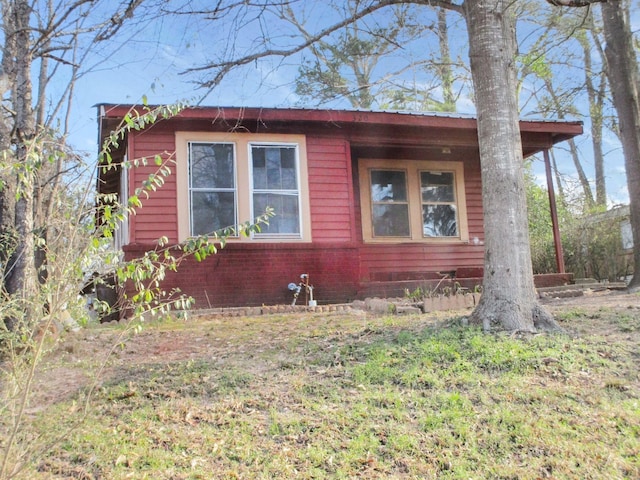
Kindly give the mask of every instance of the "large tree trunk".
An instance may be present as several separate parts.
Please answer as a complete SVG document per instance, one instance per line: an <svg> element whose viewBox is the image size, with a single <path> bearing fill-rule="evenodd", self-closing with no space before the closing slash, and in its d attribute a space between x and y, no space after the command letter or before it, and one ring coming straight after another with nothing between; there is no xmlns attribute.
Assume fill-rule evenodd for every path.
<svg viewBox="0 0 640 480"><path fill-rule="evenodd" d="M482 323L486 331L494 324L508 330L534 331L538 328L556 327L552 317L537 302L533 280L526 206L523 160L519 126L518 110L515 95L515 20L508 8L513 2L506 0L466 0L465 7L469 38L471 67L478 119L478 130L482 178L482 194L484 210L485 248L483 295L471 318L473 323Z"/></svg>
<svg viewBox="0 0 640 480"><path fill-rule="evenodd" d="M613 98L613 102L617 112L620 129L620 136L623 148L630 202L631 222L634 244L634 275L629 285L630 290L640 290L640 99L638 89L638 84L640 77L627 10L628 3L622 0L602 4L603 23L606 42L605 54L607 61L607 70Z"/></svg>
<svg viewBox="0 0 640 480"><path fill-rule="evenodd" d="M32 58L29 23L31 12L31 8L27 0L16 0L5 7L3 12L5 32L9 37L7 44L13 47L10 52L5 49L4 55L13 55L12 63L14 84L11 93L11 100L14 110L14 124L12 141L15 145L16 169L13 179L16 187L16 199L14 215L14 226L17 243L5 275L5 287L7 292L20 302L24 313L30 309L35 289L33 198L33 171L35 167L28 163L33 162L35 131L35 123L32 102L32 87L31 76ZM9 328L14 328L18 319L12 318L7 322Z"/></svg>
<svg viewBox="0 0 640 480"><path fill-rule="evenodd" d="M4 168L0 170L0 180L3 186L0 190L0 263L2 267L2 288L5 282L4 276L15 245L14 225L15 187L13 183L13 175L9 166L12 162L8 157ZM11 85L15 84L15 70L14 66L15 56L15 38L12 34L11 25L6 23L10 12L9 6L2 2L2 27L4 38L4 45L2 45L2 58L0 76L0 96L5 99L11 92ZM0 151L5 152L8 156L13 148L11 139L13 127L13 119L8 112L3 109L0 112Z"/></svg>

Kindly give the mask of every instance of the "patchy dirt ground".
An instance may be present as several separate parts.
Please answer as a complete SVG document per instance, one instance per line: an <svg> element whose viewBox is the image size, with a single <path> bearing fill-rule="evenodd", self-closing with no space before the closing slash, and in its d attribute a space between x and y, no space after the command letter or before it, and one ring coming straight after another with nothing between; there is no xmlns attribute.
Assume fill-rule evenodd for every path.
<svg viewBox="0 0 640 480"><path fill-rule="evenodd" d="M368 335L379 334L385 329L418 329L464 315L470 311L440 312L421 315L383 316L354 310L349 312L326 313L302 313L248 317L214 318L194 313L186 320L149 322L138 334L122 325L103 325L66 334L60 339L45 363L46 367L38 375L29 412L35 413L58 401L70 398L82 389L112 380L123 367L195 359L215 360L218 364L235 366L252 373L267 366L251 360L263 351L284 351L294 343L302 346L307 338L321 338L328 348L347 337L356 337L361 341L366 341ZM603 315L640 315L640 295L617 291L587 292L583 296L557 299L547 298L542 301L551 312L564 318L563 325L570 332L578 335L593 334L601 335L608 341L615 342L620 335L625 335L628 342L628 333L611 327L611 323L597 320ZM580 322L571 321L571 312L586 313L587 322L582 314Z"/></svg>

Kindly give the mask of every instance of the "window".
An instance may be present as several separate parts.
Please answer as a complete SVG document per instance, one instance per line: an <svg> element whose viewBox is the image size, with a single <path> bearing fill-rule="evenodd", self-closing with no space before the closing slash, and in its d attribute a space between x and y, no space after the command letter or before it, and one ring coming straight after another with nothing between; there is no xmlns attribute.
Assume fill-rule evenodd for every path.
<svg viewBox="0 0 640 480"><path fill-rule="evenodd" d="M251 159L253 183L252 201L254 217L265 211L268 206L274 208L276 215L269 220L269 225L262 228L262 234L273 234L298 235L300 231L299 197L297 173L297 147L292 145L259 145L251 144Z"/></svg>
<svg viewBox="0 0 640 480"><path fill-rule="evenodd" d="M457 214L455 196L455 176L454 172L422 171L420 174L421 185L423 237L458 237L458 229Z"/></svg>
<svg viewBox="0 0 640 480"><path fill-rule="evenodd" d="M370 177L371 191L373 235L377 237L406 237L410 236L409 217L409 208L407 190L406 172L389 170L371 170Z"/></svg>
<svg viewBox="0 0 640 480"><path fill-rule="evenodd" d="M237 223L236 198L236 183L234 144L230 143L203 143L189 142L189 181L191 225L191 235L205 235Z"/></svg>
<svg viewBox="0 0 640 480"><path fill-rule="evenodd" d="M459 162L443 162L376 160L361 159L359 163L363 232L364 240L369 242L428 241L468 241L463 165Z"/></svg>
<svg viewBox="0 0 640 480"><path fill-rule="evenodd" d="M305 137L298 135L252 135L232 133L176 132L176 145L178 196L178 236L181 241L191 236L211 233L222 228L250 220L264 213L267 207L272 207L275 213L268 225L262 224L260 232L253 234L251 238L239 237L233 241L311 241L309 217Z"/></svg>

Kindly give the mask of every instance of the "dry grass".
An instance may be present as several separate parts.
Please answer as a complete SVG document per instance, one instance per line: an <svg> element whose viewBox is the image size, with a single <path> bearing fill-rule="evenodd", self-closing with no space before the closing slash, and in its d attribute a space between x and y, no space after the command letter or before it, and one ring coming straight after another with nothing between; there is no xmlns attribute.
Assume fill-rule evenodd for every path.
<svg viewBox="0 0 640 480"><path fill-rule="evenodd" d="M624 302L591 305L565 304L551 307L569 334L528 336L486 335L475 329L460 327L454 314L390 317L349 314L272 316L215 320L203 318L152 323L117 351L84 423L33 465L24 478L126 479L293 478L540 479L607 479L640 478L640 383L639 378L640 300L627 295ZM41 392L32 408L29 430L49 436L62 431L80 412L89 371L117 333L118 327L97 327L66 338L49 361L49 374L40 381ZM66 388L53 381L55 372L67 372ZM56 384L58 395L45 394Z"/></svg>

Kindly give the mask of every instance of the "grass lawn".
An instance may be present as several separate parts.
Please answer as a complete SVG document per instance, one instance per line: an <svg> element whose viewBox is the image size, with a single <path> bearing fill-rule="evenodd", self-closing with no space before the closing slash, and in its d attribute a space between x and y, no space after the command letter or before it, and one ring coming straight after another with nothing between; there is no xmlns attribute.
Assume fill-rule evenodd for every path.
<svg viewBox="0 0 640 480"><path fill-rule="evenodd" d="M54 445L24 473L24 478L123 479L320 479L324 478L435 479L640 479L640 303L636 295L631 305L581 306L579 302L551 307L568 334L556 335L487 335L474 328L460 326L460 312L410 316L377 316L351 312L217 319L202 317L151 322L112 354L81 425L67 432L65 428L81 415L91 373L123 327L97 326L63 338L47 363L48 373L39 380L36 398L32 403L25 438L53 439ZM47 387L58 393L46 397ZM72 386L62 388L66 378Z"/></svg>

